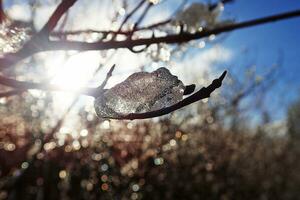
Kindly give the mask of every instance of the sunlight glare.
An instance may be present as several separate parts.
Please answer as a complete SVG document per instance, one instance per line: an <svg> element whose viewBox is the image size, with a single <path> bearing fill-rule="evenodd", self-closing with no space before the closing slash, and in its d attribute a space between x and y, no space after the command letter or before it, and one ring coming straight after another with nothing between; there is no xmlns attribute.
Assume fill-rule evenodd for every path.
<svg viewBox="0 0 300 200"><path fill-rule="evenodd" d="M99 63L99 53L95 52L88 52L84 53L81 53L71 56L65 63L54 78L52 79L52 83L60 86L67 89L78 90L82 87L85 86L92 77L95 69L98 67Z"/></svg>
<svg viewBox="0 0 300 200"><path fill-rule="evenodd" d="M87 87L89 82L92 78L96 69L97 69L99 65L100 55L98 52L85 52L83 53L77 53L68 58L67 60L58 67L54 66L56 72L54 76L51 81L51 83L59 86L64 89L72 91L79 91L82 87ZM76 99L76 94L73 92L70 93L66 92L57 92L53 93L54 107L61 111L67 108L72 102L75 97ZM53 73L53 69L49 68L49 72ZM56 61L48 61L52 63Z"/></svg>

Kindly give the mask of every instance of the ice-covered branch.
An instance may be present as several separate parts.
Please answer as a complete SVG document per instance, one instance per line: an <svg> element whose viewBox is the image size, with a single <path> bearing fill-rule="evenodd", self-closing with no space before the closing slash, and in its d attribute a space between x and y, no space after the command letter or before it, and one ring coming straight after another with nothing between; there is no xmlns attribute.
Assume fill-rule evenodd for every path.
<svg viewBox="0 0 300 200"><path fill-rule="evenodd" d="M221 76L213 81L209 86L205 87L204 87L190 96L175 104L171 106L163 108L158 110L142 113L132 113L125 115L119 115L118 117L112 118L111 119L127 120L142 119L152 118L161 116L165 115L182 108L193 103L209 97L210 97L211 93L218 88L221 87L223 79L225 78L227 72L225 71L224 71Z"/></svg>

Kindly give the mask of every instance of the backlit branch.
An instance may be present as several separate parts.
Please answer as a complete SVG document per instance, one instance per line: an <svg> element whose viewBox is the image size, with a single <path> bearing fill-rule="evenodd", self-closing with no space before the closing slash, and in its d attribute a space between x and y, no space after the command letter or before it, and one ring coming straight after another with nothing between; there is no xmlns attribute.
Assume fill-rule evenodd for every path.
<svg viewBox="0 0 300 200"><path fill-rule="evenodd" d="M63 0L59 5L51 16L48 21L44 26L40 32L41 33L45 33L49 34L56 26L58 22L61 18L67 11L77 0Z"/></svg>
<svg viewBox="0 0 300 200"><path fill-rule="evenodd" d="M10 78L5 77L0 75L0 84L10 87L15 89L9 91L0 93L0 98L5 97L16 95L21 93L30 89L34 89L48 91L62 91L75 93L79 95L85 95L95 97L99 96L104 90L104 88L106 85L109 79L112 75L112 73L115 67L115 65L113 65L108 72L105 79L99 87L95 88L91 88L87 87L79 89L74 90L70 89L66 89L56 85L45 83L37 83L26 81L20 81Z"/></svg>
<svg viewBox="0 0 300 200"><path fill-rule="evenodd" d="M289 12L281 14L247 21L223 26L212 29L194 33L189 33L183 32L179 34L176 34L160 37L140 39L135 40L115 41L102 42L102 41L93 43L70 41L50 41L44 50L102 50L124 48L132 48L136 46L156 44L159 43L165 43L169 44L182 43L197 39L200 39L214 34L216 35L222 33L229 32L235 30L267 23L268 23L295 17L300 17L300 9L295 11Z"/></svg>
<svg viewBox="0 0 300 200"><path fill-rule="evenodd" d="M122 22L117 32L121 32L123 27L130 18L139 10L146 1L147 0L141 0L137 6L130 12L128 13ZM112 40L114 40L116 36L115 34L112 38Z"/></svg>
<svg viewBox="0 0 300 200"><path fill-rule="evenodd" d="M50 32L54 29L58 22L61 18L67 11L77 0L63 0L51 16L48 21L41 30L34 35L32 37L20 50L15 53L10 53L6 54L3 58L0 58L0 68L3 68L8 67L17 63L23 59L32 55L38 52L46 50L46 47L49 43L49 39L48 37Z"/></svg>
<svg viewBox="0 0 300 200"><path fill-rule="evenodd" d="M45 83L38 83L26 81L19 81L11 78L3 77L5 76L0 76L0 84L16 89L16 91L4 92L6 93L0 93L0 97L10 96L18 93L17 91L24 91L32 89L35 89L49 91L63 91L67 92L78 93L84 95L91 96L95 96L98 90L96 89L98 88L83 88L74 90L70 89L66 89L56 85Z"/></svg>
<svg viewBox="0 0 300 200"><path fill-rule="evenodd" d="M148 46L152 44L163 43L171 44L182 43L201 38L207 37L213 34L217 35L218 34L253 26L268 23L300 16L300 10L295 10L297 11L288 12L280 14L238 23L223 26L208 30L204 30L200 32L192 33L187 33L183 32L179 34L168 35L163 37L154 37L134 40L129 38L129 39L122 41L108 41L106 42L102 41L91 43L85 42L69 41L65 40L61 41L44 41L40 42L36 41L29 43L31 45L26 45L18 52L14 54L7 54L4 58L0 58L0 68L8 67L25 58L35 53L44 51L65 50L78 50L82 51L89 50L106 50L111 49L126 48L131 49L134 47L143 45Z"/></svg>
<svg viewBox="0 0 300 200"><path fill-rule="evenodd" d="M147 0L141 0L139 4L130 12L128 14L124 19L121 24L119 30L120 32L122 29L123 25L125 25L125 24L133 15L133 14L137 12L137 10L139 10L146 1Z"/></svg>
<svg viewBox="0 0 300 200"><path fill-rule="evenodd" d="M102 93L104 89L104 88L106 85L108 81L112 75L112 71L113 72L115 68L115 63L110 69L106 76L106 77L102 84L96 89L98 94Z"/></svg>

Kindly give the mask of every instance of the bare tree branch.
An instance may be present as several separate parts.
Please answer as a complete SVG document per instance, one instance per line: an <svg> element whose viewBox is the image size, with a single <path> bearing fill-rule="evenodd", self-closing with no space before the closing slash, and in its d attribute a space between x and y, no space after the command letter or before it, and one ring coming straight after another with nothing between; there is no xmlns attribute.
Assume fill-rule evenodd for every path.
<svg viewBox="0 0 300 200"><path fill-rule="evenodd" d="M31 38L18 52L14 53L9 53L4 56L4 58L0 58L0 68L4 67L8 67L17 63L21 60L36 53L40 51L44 51L45 47L48 45L49 39L48 37L50 32L54 29L60 19L63 15L77 0L63 0L59 5L42 29Z"/></svg>
<svg viewBox="0 0 300 200"><path fill-rule="evenodd" d="M133 40L117 41L101 42L103 41L92 43L83 42L67 41L50 41L44 50L102 50L122 48L131 48L137 46L144 45L148 45L160 43L169 43L167 44L176 43L182 43L197 39L201 39L201 38L209 36L213 34L218 34L244 28L258 25L277 21L300 16L300 9L295 11L289 12L271 16L238 23L227 25L213 29L209 30L205 30L200 32L194 33L185 33L185 32L178 34L170 35L162 37L149 38Z"/></svg>
<svg viewBox="0 0 300 200"><path fill-rule="evenodd" d="M3 2L4 1L0 0L0 24L1 24L6 20L6 16L3 8Z"/></svg>
<svg viewBox="0 0 300 200"><path fill-rule="evenodd" d="M134 14L135 13L139 10L146 1L147 0L141 0L137 6L130 12L128 13L122 22L117 32L123 31L122 30L123 27L126 23ZM112 38L112 40L114 40L116 36L115 34Z"/></svg>
<svg viewBox="0 0 300 200"><path fill-rule="evenodd" d="M139 8L146 2L145 0L141 0L137 6L125 17L120 26L119 31L120 31L125 23L131 18L134 13L136 13Z"/></svg>
<svg viewBox="0 0 300 200"><path fill-rule="evenodd" d="M184 0L176 10L171 16L170 18L153 24L142 27L138 27L135 25L136 26L133 30L123 31L122 30L116 31L111 31L91 30L78 30L74 31L56 32L52 32L51 35L54 36L72 35L80 34L97 33L106 34L111 34L130 35L134 32L136 32L144 30L150 30L157 27L165 25L169 23L173 20L173 18L180 10L186 4L187 0ZM214 9L218 4L219 3L215 3L210 5L210 10ZM222 0L224 1L220 1L224 4L229 3L234 1L232 0ZM150 3L149 4L146 10L148 12L150 6L149 5L154 5ZM138 21L136 24L138 23L139 25Z"/></svg>
<svg viewBox="0 0 300 200"><path fill-rule="evenodd" d="M40 33L47 34L48 34L54 29L58 22L61 18L67 11L77 0L63 0L59 5L51 16L48 21L41 30Z"/></svg>
<svg viewBox="0 0 300 200"><path fill-rule="evenodd" d="M24 47L18 52L14 54L6 54L4 58L0 58L0 68L8 67L25 58L35 53L44 51L57 50L104 50L111 49L126 48L131 49L136 46L156 44L159 43L169 43L167 44L176 43L182 43L197 39L200 39L209 36L213 34L218 34L244 28L277 21L300 16L300 10L293 11L256 19L215 28L216 29L206 30L195 33L183 33L171 35L160 37L140 39L134 40L130 39L122 41L111 41L105 42L101 41L92 43L72 41L43 41L37 44L32 42L28 45L24 45Z"/></svg>
<svg viewBox="0 0 300 200"><path fill-rule="evenodd" d="M144 11L143 11L141 15L134 25L132 32L134 32L143 20L152 6L153 6L153 4L149 2L147 6Z"/></svg>
<svg viewBox="0 0 300 200"><path fill-rule="evenodd" d="M20 91L24 90L35 89L49 91L63 91L75 93L78 93L89 96L93 96L96 95L97 91L98 91L97 88L82 88L78 90L66 89L56 85L45 83L37 83L25 81L20 81L2 76L0 74L0 84L10 87L14 88ZM17 93L12 91L8 93L3 93L2 96L4 96L10 94Z"/></svg>
<svg viewBox="0 0 300 200"><path fill-rule="evenodd" d="M26 81L20 81L10 78L5 77L0 75L0 84L10 87L14 88L16 90L7 91L9 92L4 92L0 93L0 98L19 94L27 90L31 89L35 89L49 91L62 91L75 93L79 95L85 95L95 97L99 96L104 90L104 88L106 85L109 79L112 75L112 73L115 67L115 65L113 65L107 74L105 79L99 87L95 88L87 88L89 87L78 89L80 90L75 90L65 89L59 86L51 84L45 83L37 83Z"/></svg>
<svg viewBox="0 0 300 200"><path fill-rule="evenodd" d="M141 30L146 30L155 28L161 26L165 25L171 22L173 20L171 19L166 19L166 20L153 24L152 24L148 26L142 27L137 29L138 31Z"/></svg>
<svg viewBox="0 0 300 200"><path fill-rule="evenodd" d="M109 34L122 35L129 35L132 33L129 31L106 31L100 30L88 29L86 30L82 30L66 31L55 31L50 33L51 36L58 37L69 35L73 35L88 34L95 33L107 35Z"/></svg>
<svg viewBox="0 0 300 200"><path fill-rule="evenodd" d="M215 79L208 87L204 87L195 93L179 102L178 103L168 107L159 110L143 113L133 113L126 115L120 116L112 119L126 120L125 119L131 120L136 119L143 119L152 118L165 115L184 107L200 100L210 97L211 93L216 89L220 87L221 87L223 79L225 78L227 72L225 70L218 79Z"/></svg>

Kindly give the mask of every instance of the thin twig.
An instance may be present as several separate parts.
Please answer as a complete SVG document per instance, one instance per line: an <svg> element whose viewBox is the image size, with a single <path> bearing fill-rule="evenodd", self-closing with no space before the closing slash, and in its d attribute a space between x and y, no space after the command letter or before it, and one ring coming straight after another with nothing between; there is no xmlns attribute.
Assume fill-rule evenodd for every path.
<svg viewBox="0 0 300 200"><path fill-rule="evenodd" d="M141 0L137 6L125 17L120 26L119 31L121 30L123 26L132 16L136 11L137 13L137 11L146 1L145 0Z"/></svg>
<svg viewBox="0 0 300 200"><path fill-rule="evenodd" d="M128 31L106 31L90 29L86 29L88 30L82 30L66 31L55 31L49 34L52 36L57 37L59 37L68 35L72 35L89 34L94 33L107 35L110 34L124 35L128 35L132 32Z"/></svg>
<svg viewBox="0 0 300 200"><path fill-rule="evenodd" d="M173 19L168 19L157 23L142 27L138 28L137 31L143 30L147 30L155 28L161 26L165 25L171 22L172 20Z"/></svg>
<svg viewBox="0 0 300 200"><path fill-rule="evenodd" d="M143 11L141 15L134 25L132 32L134 32L138 27L145 17L149 11L150 9L153 5L153 4L149 2L147 6L144 11Z"/></svg>
<svg viewBox="0 0 300 200"><path fill-rule="evenodd" d="M112 71L113 72L115 68L115 64L113 65L112 66L107 74L105 79L102 83L97 89L96 87L97 92L95 93L100 94L103 92L104 88L106 85L108 81L112 75Z"/></svg>
<svg viewBox="0 0 300 200"><path fill-rule="evenodd" d="M117 32L123 31L122 30L122 29L126 22L139 10L146 1L147 0L141 0L137 5L132 11L128 13L122 22ZM115 34L112 38L112 40L114 40L116 36Z"/></svg>

